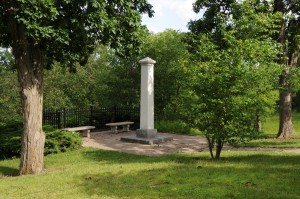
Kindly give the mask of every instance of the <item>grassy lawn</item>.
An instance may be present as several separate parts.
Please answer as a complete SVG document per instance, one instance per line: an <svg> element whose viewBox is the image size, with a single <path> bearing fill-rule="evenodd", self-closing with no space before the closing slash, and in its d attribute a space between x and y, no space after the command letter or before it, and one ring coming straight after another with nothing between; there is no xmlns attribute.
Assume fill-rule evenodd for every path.
<svg viewBox="0 0 300 199"><path fill-rule="evenodd" d="M261 139L259 139L253 140L245 144L240 144L237 146L258 147L263 147L261 148L267 147L274 148L272 147L281 148L300 148L300 113L293 113L293 123L296 135L296 138L284 140L275 139L278 131L279 125L279 118L278 114L272 116L266 119L263 123L263 129L262 129L264 133L261 135Z"/></svg>
<svg viewBox="0 0 300 199"><path fill-rule="evenodd" d="M16 172L19 163L19 159L0 161L0 198L46 198L143 198L265 198L300 198L300 154L292 153L233 152L223 152L221 161L212 161L207 153L179 154L156 157L150 157L91 149L81 149L81 150L60 154L47 156L45 160L46 170L44 174L16 177L8 177Z"/></svg>
<svg viewBox="0 0 300 199"><path fill-rule="evenodd" d="M271 116L264 121L263 126L263 132L267 133L268 134L273 135L275 137L278 131L279 125L279 115L277 114L273 114L275 115ZM293 115L293 123L296 134L300 137L300 113L296 112L294 112Z"/></svg>

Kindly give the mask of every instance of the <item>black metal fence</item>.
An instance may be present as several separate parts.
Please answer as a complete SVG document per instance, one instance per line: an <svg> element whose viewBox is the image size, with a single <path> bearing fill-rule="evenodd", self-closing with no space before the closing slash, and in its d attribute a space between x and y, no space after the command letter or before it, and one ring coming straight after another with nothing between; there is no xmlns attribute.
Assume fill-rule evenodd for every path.
<svg viewBox="0 0 300 199"><path fill-rule="evenodd" d="M140 113L139 108L128 108L120 107L114 106L116 107L109 107L97 108L91 107L87 108L67 109L45 109L43 112L43 125L51 125L57 128L61 128L81 126L92 125L99 129L103 128L107 128L105 124L110 122L133 121L134 123L133 127L138 127L139 125Z"/></svg>

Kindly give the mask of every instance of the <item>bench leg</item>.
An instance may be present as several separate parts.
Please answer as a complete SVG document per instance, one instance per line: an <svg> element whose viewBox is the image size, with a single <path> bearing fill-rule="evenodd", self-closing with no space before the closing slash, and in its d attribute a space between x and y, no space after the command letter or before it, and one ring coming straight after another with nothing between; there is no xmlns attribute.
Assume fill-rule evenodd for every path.
<svg viewBox="0 0 300 199"><path fill-rule="evenodd" d="M130 125L123 125L123 131L131 131L129 129Z"/></svg>
<svg viewBox="0 0 300 199"><path fill-rule="evenodd" d="M118 127L116 126L111 126L111 132L114 133L118 133Z"/></svg>
<svg viewBox="0 0 300 199"><path fill-rule="evenodd" d="M90 130L83 130L81 131L83 136L89 138L90 138Z"/></svg>

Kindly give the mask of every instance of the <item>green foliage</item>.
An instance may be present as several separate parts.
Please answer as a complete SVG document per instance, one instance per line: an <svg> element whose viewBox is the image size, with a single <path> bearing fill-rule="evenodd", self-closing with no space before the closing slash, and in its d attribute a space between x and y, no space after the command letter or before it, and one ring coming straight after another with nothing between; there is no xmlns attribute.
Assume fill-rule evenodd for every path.
<svg viewBox="0 0 300 199"><path fill-rule="evenodd" d="M76 64L76 74L69 71L58 63L54 64L52 70L46 71L44 85L44 105L48 108L70 108L75 107L79 108L92 106L96 107L103 106L113 106L117 105L134 106L138 106L139 98L140 70L137 57L125 59L118 56L115 51L105 46L99 46L90 57L87 63L84 67ZM122 99L122 103L120 105L120 99Z"/></svg>
<svg viewBox="0 0 300 199"><path fill-rule="evenodd" d="M64 152L75 150L80 148L82 143L82 138L81 138L79 133L77 132L67 132L59 130L54 130L56 131L47 132L46 130L46 137L44 153L45 155Z"/></svg>
<svg viewBox="0 0 300 199"><path fill-rule="evenodd" d="M44 130L46 134L46 138L44 152L45 155L70 151L75 150L80 148L82 143L82 139L79 134L80 133L74 132L68 132L57 130L50 126L44 126ZM0 159L5 159L13 157L20 157L21 147L22 123L11 123L10 125L0 126L0 155L1 153Z"/></svg>
<svg viewBox="0 0 300 199"><path fill-rule="evenodd" d="M92 105L96 101L91 94L93 90L95 85L93 82L94 78L93 71L89 74L88 73L90 69L89 67L84 68L80 66L77 67L77 73L71 73L68 69L61 67L60 63L54 63L52 70L45 71L44 90L44 103L45 107L50 108L63 108L84 107L88 107Z"/></svg>
<svg viewBox="0 0 300 199"><path fill-rule="evenodd" d="M185 122L181 121L177 120L179 121L161 121L155 122L155 128L157 128L159 132L163 132L179 134L190 135L202 135L202 133L198 130L194 128L192 128L187 124Z"/></svg>
<svg viewBox="0 0 300 199"><path fill-rule="evenodd" d="M104 44L108 44L113 48L117 50L119 54L125 56L129 55L132 51L140 51L139 47L143 40L143 36L145 33L145 27L141 26L141 14L146 14L153 16L152 6L145 0L131 1L122 1L110 0L108 1L94 0L85 1L81 0L75 3L69 0L55 1L45 0L41 1L11 0L0 3L0 11L4 14L0 16L0 46L10 46L13 44L14 34L11 23L15 22L23 25L26 37L30 41L36 42L47 57L49 67L52 61L63 62L72 67L73 63L77 62L85 64L89 55L99 43Z"/></svg>
<svg viewBox="0 0 300 199"><path fill-rule="evenodd" d="M5 159L13 157L17 157L20 155L21 147L21 130L17 131L10 132L2 131L1 130L0 137L1 142L0 146L0 149L1 155L0 159Z"/></svg>
<svg viewBox="0 0 300 199"><path fill-rule="evenodd" d="M6 58L1 62L0 63L0 80L1 78L0 85L0 125L17 121L21 121L21 105L18 86L17 77L16 73L12 71L10 67L5 64L8 59Z"/></svg>
<svg viewBox="0 0 300 199"><path fill-rule="evenodd" d="M186 45L183 41L184 33L173 30L167 30L160 33L155 34L151 34L147 39L146 45L144 47L143 54L150 57L156 61L154 68L154 78L155 76L154 84L155 96L154 94L155 106L155 113L157 119L162 120L173 120L180 119L178 111L180 105L179 101L188 81L189 77L184 73L184 69L188 62L188 54L187 50Z"/></svg>
<svg viewBox="0 0 300 199"><path fill-rule="evenodd" d="M4 49L0 48L0 72L2 72L4 70L11 71L15 70L15 68L14 59L12 54L9 49Z"/></svg>
<svg viewBox="0 0 300 199"><path fill-rule="evenodd" d="M224 143L228 143L232 144L246 141L254 137L257 132L256 127L260 117L271 112L275 105L276 96L275 87L281 69L275 62L278 52L277 46L268 35L260 34L255 34L259 29L262 32L267 32L270 25L265 23L260 24L253 30L252 26L244 26L256 22L257 16L246 0L237 8L246 11L237 19L232 19L220 12L215 14L218 20L217 31L213 29L208 32L198 35L191 46L194 51L193 58L194 62L193 67L188 68L193 84L193 90L194 94L189 95L194 98L194 102L190 111L195 115L192 123L202 131L208 140L212 157L218 159ZM216 144L216 155L214 156L212 150Z"/></svg>

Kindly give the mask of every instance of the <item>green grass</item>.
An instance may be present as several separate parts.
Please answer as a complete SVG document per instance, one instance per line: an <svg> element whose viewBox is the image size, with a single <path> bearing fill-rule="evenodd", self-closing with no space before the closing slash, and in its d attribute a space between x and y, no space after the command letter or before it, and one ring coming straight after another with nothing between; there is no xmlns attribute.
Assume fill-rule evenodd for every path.
<svg viewBox="0 0 300 199"><path fill-rule="evenodd" d="M276 139L277 131L278 133L279 123L279 118L278 114L271 116L264 121L263 123L263 127L262 131L264 132L261 136L260 134L260 139L251 140L250 142L243 144L239 144L238 146L254 147L271 148L300 148L300 113L294 112L293 115L293 124L296 135L296 137L291 139Z"/></svg>
<svg viewBox="0 0 300 199"><path fill-rule="evenodd" d="M155 124L155 128L157 128L159 132L164 132L178 134L190 135L197 136L203 136L203 135L200 130L193 128L192 128L184 122L179 120L175 121L167 121L161 120L163 121L156 121Z"/></svg>
<svg viewBox="0 0 300 199"><path fill-rule="evenodd" d="M150 157L91 149L82 149L77 151L47 156L45 160L46 171L42 174L17 177L9 177L16 172L19 163L19 159L0 161L0 198L37 198L41 199L58 198L139 198L256 198L300 198L300 154L290 153L236 152L223 152L221 161L212 161L207 153L179 154L156 157Z"/></svg>
<svg viewBox="0 0 300 199"><path fill-rule="evenodd" d="M277 114L275 114L265 119L265 121L263 123L263 132L264 132L271 135L276 136L277 133L279 128L279 115ZM300 137L300 113L296 112L294 112L293 115L293 123L294 129L296 133L296 135Z"/></svg>

